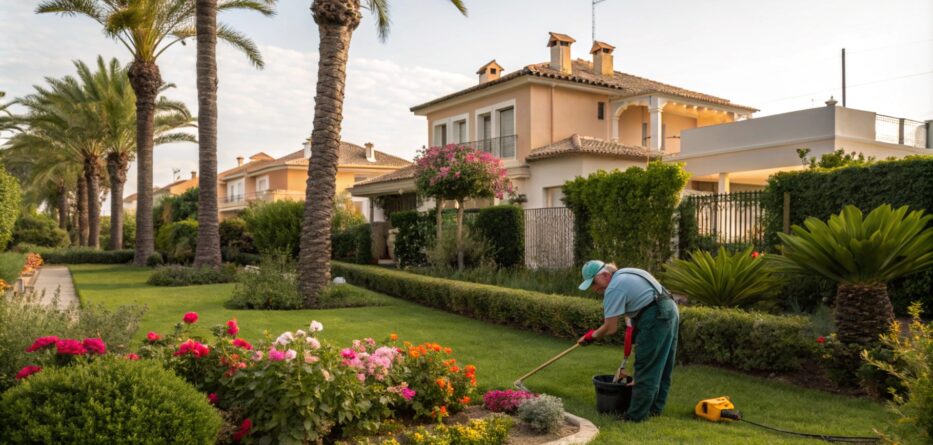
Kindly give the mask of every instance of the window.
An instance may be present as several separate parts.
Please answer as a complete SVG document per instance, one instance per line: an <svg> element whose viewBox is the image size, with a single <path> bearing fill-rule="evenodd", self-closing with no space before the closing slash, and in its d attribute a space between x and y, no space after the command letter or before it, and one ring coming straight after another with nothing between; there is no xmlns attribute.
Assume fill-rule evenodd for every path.
<svg viewBox="0 0 933 445"><path fill-rule="evenodd" d="M466 120L455 121L453 127L453 141L457 143L464 143L468 142L468 138L467 125Z"/></svg>
<svg viewBox="0 0 933 445"><path fill-rule="evenodd" d="M484 141L479 148L484 151L488 152L492 151L491 139L493 138L492 131L492 121L491 114L487 113L480 117L481 122L480 129L480 140Z"/></svg>
<svg viewBox="0 0 933 445"><path fill-rule="evenodd" d="M244 200L244 181L241 179L227 184L227 202L238 202Z"/></svg>
<svg viewBox="0 0 933 445"><path fill-rule="evenodd" d="M434 145L438 146L442 146L447 144L447 128L446 124L441 124L443 125L438 125L434 127Z"/></svg>
<svg viewBox="0 0 933 445"><path fill-rule="evenodd" d="M496 68L491 68L490 70L490 74L496 74L497 70Z"/></svg>
<svg viewBox="0 0 933 445"><path fill-rule="evenodd" d="M558 186L556 187L549 187L544 189L545 197L545 207L565 207L562 200L564 196L562 186Z"/></svg>
<svg viewBox="0 0 933 445"><path fill-rule="evenodd" d="M264 176L259 178L256 180L256 184L255 186L256 192L263 192L269 189L269 180L268 176Z"/></svg>
<svg viewBox="0 0 933 445"><path fill-rule="evenodd" d="M604 120L605 118L605 102L598 102L597 116L598 120Z"/></svg>
<svg viewBox="0 0 933 445"><path fill-rule="evenodd" d="M643 121L642 126L642 141L641 145L643 146L647 146L649 137L648 132L648 123Z"/></svg>
<svg viewBox="0 0 933 445"><path fill-rule="evenodd" d="M515 132L514 123L514 108L510 107L498 111L498 125L500 142L499 153L499 158L515 158L515 140L514 136Z"/></svg>

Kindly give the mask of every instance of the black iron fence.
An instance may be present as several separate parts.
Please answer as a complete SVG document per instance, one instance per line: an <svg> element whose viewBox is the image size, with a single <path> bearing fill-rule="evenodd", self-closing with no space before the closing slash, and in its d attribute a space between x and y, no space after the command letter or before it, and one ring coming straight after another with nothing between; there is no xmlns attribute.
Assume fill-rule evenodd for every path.
<svg viewBox="0 0 933 445"><path fill-rule="evenodd" d="M574 216L569 208L561 207L529 209L524 210L525 223L525 262L527 267L533 268L558 269L572 267L574 263Z"/></svg>
<svg viewBox="0 0 933 445"><path fill-rule="evenodd" d="M516 135L510 135L494 138L490 138L482 140L466 142L467 143L460 144L493 154L496 157L502 159L514 158L516 155Z"/></svg>
<svg viewBox="0 0 933 445"><path fill-rule="evenodd" d="M735 249L752 246L760 250L765 248L765 215L762 203L763 191L750 191L725 194L699 195L686 196L681 215L680 245L682 250L700 249L705 250L715 250L722 246Z"/></svg>

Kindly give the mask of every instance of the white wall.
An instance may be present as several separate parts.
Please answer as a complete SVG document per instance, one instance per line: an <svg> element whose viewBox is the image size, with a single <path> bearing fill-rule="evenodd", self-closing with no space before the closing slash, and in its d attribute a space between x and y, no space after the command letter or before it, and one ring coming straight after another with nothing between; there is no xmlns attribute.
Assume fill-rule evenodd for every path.
<svg viewBox="0 0 933 445"><path fill-rule="evenodd" d="M579 176L586 176L599 170L610 171L616 169L624 170L632 166L645 167L643 162L627 160L603 156L578 154L534 161L529 163L531 172L530 177L522 183L519 189L519 193L524 193L528 199L523 208L531 209L547 207L546 189L561 186L566 182L574 179ZM553 202L551 206L564 207L562 202Z"/></svg>

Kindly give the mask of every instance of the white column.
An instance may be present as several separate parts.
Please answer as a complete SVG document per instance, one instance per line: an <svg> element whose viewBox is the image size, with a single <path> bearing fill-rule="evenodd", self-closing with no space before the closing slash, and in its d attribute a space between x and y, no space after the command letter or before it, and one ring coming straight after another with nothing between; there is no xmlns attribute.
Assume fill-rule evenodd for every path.
<svg viewBox="0 0 933 445"><path fill-rule="evenodd" d="M620 110L626 104L623 102L615 102L610 104L610 111L609 115L611 119L611 128L610 139L617 143L620 138L620 131L619 124L620 114Z"/></svg>
<svg viewBox="0 0 933 445"><path fill-rule="evenodd" d="M651 95L649 102L649 112L650 116L649 121L650 134L649 147L650 151L660 151L662 144L662 111L666 101L660 98Z"/></svg>
<svg viewBox="0 0 933 445"><path fill-rule="evenodd" d="M730 174L727 172L720 172L719 175L717 193L721 194L726 193L730 193Z"/></svg>

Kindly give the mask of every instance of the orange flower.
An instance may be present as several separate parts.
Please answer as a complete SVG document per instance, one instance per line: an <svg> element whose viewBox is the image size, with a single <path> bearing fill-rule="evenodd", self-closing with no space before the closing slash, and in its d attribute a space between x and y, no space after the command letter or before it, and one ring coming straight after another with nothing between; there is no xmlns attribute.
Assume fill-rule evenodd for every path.
<svg viewBox="0 0 933 445"><path fill-rule="evenodd" d="M389 337L391 341L396 341L398 338L397 334L393 332L394 333L391 333Z"/></svg>
<svg viewBox="0 0 933 445"><path fill-rule="evenodd" d="M404 341L403 344L406 348L410 348L412 345L412 343L407 341Z"/></svg>
<svg viewBox="0 0 933 445"><path fill-rule="evenodd" d="M451 354L453 352L451 348L447 347L448 348L444 348L444 352L447 354Z"/></svg>
<svg viewBox="0 0 933 445"><path fill-rule="evenodd" d="M442 416L447 416L448 414L448 412L446 406L441 406L439 411Z"/></svg>
<svg viewBox="0 0 933 445"><path fill-rule="evenodd" d="M441 346L438 344L434 344L430 347L436 352L442 351L440 350L442 349Z"/></svg>
<svg viewBox="0 0 933 445"><path fill-rule="evenodd" d="M460 403L464 405L466 405L470 403L471 402L471 398L469 396L465 396L460 399Z"/></svg>
<svg viewBox="0 0 933 445"><path fill-rule="evenodd" d="M476 369L474 365L470 364L469 364L464 367L465 374L474 374Z"/></svg>
<svg viewBox="0 0 933 445"><path fill-rule="evenodd" d="M441 388L444 389L447 385L447 383L445 379L443 378L439 378L436 380L436 384Z"/></svg>
<svg viewBox="0 0 933 445"><path fill-rule="evenodd" d="M418 358L420 354L420 351L417 349L413 348L409 350L409 356L412 358Z"/></svg>
<svg viewBox="0 0 933 445"><path fill-rule="evenodd" d="M460 368L457 366L455 365L450 368L451 373L452 372L455 373L459 372Z"/></svg>

